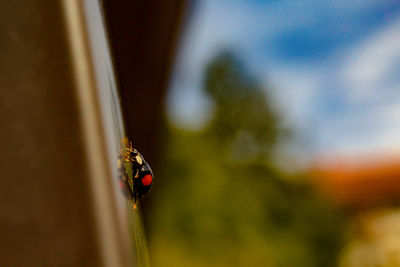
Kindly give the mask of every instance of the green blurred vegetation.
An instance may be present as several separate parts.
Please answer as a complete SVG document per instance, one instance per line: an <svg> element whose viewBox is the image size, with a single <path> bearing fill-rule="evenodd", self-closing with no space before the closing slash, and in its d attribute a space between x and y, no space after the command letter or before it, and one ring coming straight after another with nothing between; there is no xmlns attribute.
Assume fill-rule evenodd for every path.
<svg viewBox="0 0 400 267"><path fill-rule="evenodd" d="M317 195L307 183L307 178L300 175L289 175L273 166L272 161L278 142L284 142L286 134L280 127L279 116L272 109L264 89L248 74L238 58L230 52L223 52L208 65L204 82L204 89L215 103L214 118L204 130L194 132L178 128L171 124L167 127L165 135L167 142L162 154L162 166L157 171L157 177L151 198L153 204L147 216L149 220L148 228L150 240L150 252L154 266L308 266L337 266L337 258L343 242L344 216L321 197Z"/></svg>

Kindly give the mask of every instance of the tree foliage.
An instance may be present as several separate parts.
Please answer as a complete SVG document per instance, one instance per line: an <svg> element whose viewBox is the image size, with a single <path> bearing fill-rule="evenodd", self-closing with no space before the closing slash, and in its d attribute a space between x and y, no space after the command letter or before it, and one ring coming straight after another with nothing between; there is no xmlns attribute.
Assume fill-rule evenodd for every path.
<svg viewBox="0 0 400 267"><path fill-rule="evenodd" d="M214 102L216 107L214 116L211 124L209 130L218 140L223 146L236 145L236 151L243 153L247 156L254 154L258 156L264 157L269 155L279 135L278 118L277 114L272 111L265 91L245 70L239 59L232 52L223 52L214 60L208 65L205 77L205 90Z"/></svg>
<svg viewBox="0 0 400 267"><path fill-rule="evenodd" d="M204 82L204 89L215 103L215 112L212 120L204 131L191 132L169 125L167 137L168 141L164 150L163 163L159 171L153 194L153 204L150 216L150 229L151 252L156 266L282 266L325 267L336 266L336 261L342 238L342 216L335 208L314 192L304 179L284 179L287 174L273 167L271 161L273 149L282 132L279 128L279 116L273 111L263 88L249 75L236 56L228 52L223 52L208 65Z"/></svg>

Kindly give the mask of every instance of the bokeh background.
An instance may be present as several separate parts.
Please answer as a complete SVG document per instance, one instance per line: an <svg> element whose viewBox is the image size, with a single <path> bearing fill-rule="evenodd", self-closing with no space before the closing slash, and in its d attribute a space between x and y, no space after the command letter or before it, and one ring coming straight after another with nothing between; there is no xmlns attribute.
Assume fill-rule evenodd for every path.
<svg viewBox="0 0 400 267"><path fill-rule="evenodd" d="M400 124L400 5L398 1L248 1L207 0L189 2L183 11L182 30L178 40L169 87L162 110L162 126L157 132L158 144L152 167L156 176L151 196L144 200L144 212L152 264L156 266L334 266L350 267L371 266L400 266Z"/></svg>
<svg viewBox="0 0 400 267"><path fill-rule="evenodd" d="M207 266L398 267L400 263L400 3L394 0L278 1L254 0L163 0L143 1L121 0L32 0L0 1L0 89L1 161L0 180L0 266L148 266L149 258L154 267ZM117 158L120 151L120 138L128 136L151 165L155 175L152 193L140 203L138 211L133 210L118 188Z"/></svg>

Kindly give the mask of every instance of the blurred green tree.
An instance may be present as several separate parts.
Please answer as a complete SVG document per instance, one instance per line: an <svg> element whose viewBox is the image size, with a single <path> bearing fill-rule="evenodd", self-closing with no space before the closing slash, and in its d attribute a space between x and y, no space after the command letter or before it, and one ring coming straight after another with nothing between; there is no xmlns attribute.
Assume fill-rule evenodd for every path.
<svg viewBox="0 0 400 267"><path fill-rule="evenodd" d="M169 124L167 134L168 143L165 148L156 186L152 196L154 204L150 214L149 227L151 251L155 266L297 266L323 267L336 266L338 253L341 246L343 229L343 216L335 208L314 192L304 179L287 179L287 174L273 167L271 162L275 145L284 132L279 127L279 117L272 109L264 89L248 74L238 58L232 52L222 52L207 67L204 83L204 88L215 104L215 111L212 121L203 131L191 132Z"/></svg>
<svg viewBox="0 0 400 267"><path fill-rule="evenodd" d="M282 131L278 127L278 115L272 111L265 91L245 70L239 59L232 52L224 51L213 60L207 68L205 78L205 90L209 95L215 104L215 114L208 131L216 138L222 149L227 148L229 149L228 153L233 153L240 157L241 160L260 158L264 159L269 156L273 147Z"/></svg>

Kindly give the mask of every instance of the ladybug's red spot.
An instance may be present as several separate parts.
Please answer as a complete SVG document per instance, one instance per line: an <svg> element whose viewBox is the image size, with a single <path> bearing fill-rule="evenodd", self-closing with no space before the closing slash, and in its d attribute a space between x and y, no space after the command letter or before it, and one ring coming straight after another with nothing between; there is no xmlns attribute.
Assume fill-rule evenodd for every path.
<svg viewBox="0 0 400 267"><path fill-rule="evenodd" d="M125 188L125 183L123 181L119 181L119 186L121 190L124 190Z"/></svg>
<svg viewBox="0 0 400 267"><path fill-rule="evenodd" d="M152 181L152 176L149 174L148 174L144 176L141 181L143 182L141 183L145 186L147 186L151 185Z"/></svg>

